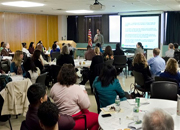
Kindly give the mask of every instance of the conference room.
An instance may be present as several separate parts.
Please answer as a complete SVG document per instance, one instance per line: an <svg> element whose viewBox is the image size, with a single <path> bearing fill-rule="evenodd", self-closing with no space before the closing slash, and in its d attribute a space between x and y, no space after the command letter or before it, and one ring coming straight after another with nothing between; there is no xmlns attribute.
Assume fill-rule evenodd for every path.
<svg viewBox="0 0 180 130"><path fill-rule="evenodd" d="M180 16L179 7L179 1L175 0L159 0L155 1L149 0L90 0L86 1L80 0L25 0L21 1L15 0L0 0L0 43L1 41L0 53L0 130L88 130L134 130L138 129L147 130L179 130L180 112L180 75L179 71L180 59L180 55L179 20Z"/></svg>

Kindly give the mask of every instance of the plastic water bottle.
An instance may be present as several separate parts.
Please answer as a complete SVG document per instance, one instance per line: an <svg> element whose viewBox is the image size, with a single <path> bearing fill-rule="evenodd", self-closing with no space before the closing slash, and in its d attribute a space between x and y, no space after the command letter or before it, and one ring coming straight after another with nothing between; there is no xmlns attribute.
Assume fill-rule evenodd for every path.
<svg viewBox="0 0 180 130"><path fill-rule="evenodd" d="M8 75L10 78L11 74L10 71L8 71Z"/></svg>
<svg viewBox="0 0 180 130"><path fill-rule="evenodd" d="M135 122L139 121L139 108L137 103L136 103L134 108L133 109L133 117Z"/></svg>
<svg viewBox="0 0 180 130"><path fill-rule="evenodd" d="M115 109L118 113L120 110L120 100L119 95L117 95L115 101Z"/></svg>

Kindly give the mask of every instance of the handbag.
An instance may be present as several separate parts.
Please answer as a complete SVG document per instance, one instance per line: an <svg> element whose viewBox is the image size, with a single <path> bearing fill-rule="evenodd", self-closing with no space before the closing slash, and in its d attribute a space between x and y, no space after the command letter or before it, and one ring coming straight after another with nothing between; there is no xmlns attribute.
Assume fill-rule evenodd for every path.
<svg viewBox="0 0 180 130"><path fill-rule="evenodd" d="M137 89L135 88L135 84L133 82L130 86L130 95L131 99L135 99L137 97L143 97L143 95L139 93Z"/></svg>

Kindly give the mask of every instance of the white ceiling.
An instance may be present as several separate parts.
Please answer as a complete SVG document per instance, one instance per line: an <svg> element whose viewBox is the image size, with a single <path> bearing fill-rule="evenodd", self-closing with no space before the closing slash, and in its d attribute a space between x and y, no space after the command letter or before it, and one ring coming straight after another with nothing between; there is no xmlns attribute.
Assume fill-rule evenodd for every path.
<svg viewBox="0 0 180 130"><path fill-rule="evenodd" d="M99 0L99 2L106 6L105 10L101 11L95 11L94 14L98 14L115 13L122 12L141 11L167 11L180 10L180 0ZM1 4L3 2L16 1L20 1L18 0L0 0L0 7L0 11L15 12L30 13L43 14L62 15L71 15L64 12L67 10L89 10L89 5L94 3L94 0L26 0L36 2L43 3L46 5L42 7L39 7L23 8L17 7L5 6ZM56 10L58 9L63 9L61 10Z"/></svg>

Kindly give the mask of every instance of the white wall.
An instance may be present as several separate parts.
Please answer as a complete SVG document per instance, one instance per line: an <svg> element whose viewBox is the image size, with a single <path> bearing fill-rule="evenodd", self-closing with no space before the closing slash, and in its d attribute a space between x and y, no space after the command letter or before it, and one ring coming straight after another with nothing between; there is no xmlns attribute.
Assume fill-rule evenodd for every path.
<svg viewBox="0 0 180 130"><path fill-rule="evenodd" d="M58 18L58 39L61 40L67 40L67 16L65 15L59 15Z"/></svg>

